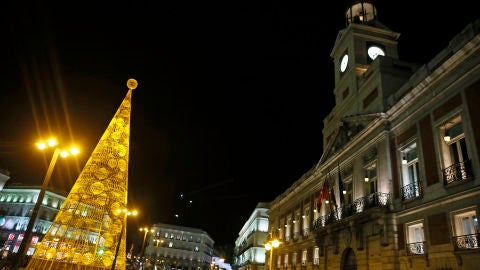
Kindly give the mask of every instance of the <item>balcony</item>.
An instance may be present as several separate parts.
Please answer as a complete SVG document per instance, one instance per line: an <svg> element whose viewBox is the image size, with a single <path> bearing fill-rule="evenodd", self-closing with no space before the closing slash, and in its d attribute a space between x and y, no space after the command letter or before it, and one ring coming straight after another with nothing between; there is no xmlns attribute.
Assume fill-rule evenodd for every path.
<svg viewBox="0 0 480 270"><path fill-rule="evenodd" d="M410 184L409 184L402 187L401 190L402 201L406 201L409 200L422 196L423 192L422 186L419 182L415 182Z"/></svg>
<svg viewBox="0 0 480 270"><path fill-rule="evenodd" d="M471 162L470 160L466 160L468 161L455 163L454 164L444 169L443 172L444 185L450 185L456 183L462 182L470 179L473 178L473 174Z"/></svg>
<svg viewBox="0 0 480 270"><path fill-rule="evenodd" d="M480 237L480 233L475 233L477 234L473 234L458 236L453 237L453 239L454 247L455 251L460 251L476 249L480 249L479 243Z"/></svg>
<svg viewBox="0 0 480 270"><path fill-rule="evenodd" d="M406 249L407 255L411 256L420 255L424 255L425 253L425 243L424 241L422 242L409 243L406 245Z"/></svg>
<svg viewBox="0 0 480 270"><path fill-rule="evenodd" d="M385 208L389 205L390 201L390 194L377 192L358 199L353 202L353 204L347 204L342 206L338 208L332 208L329 213L316 219L313 225L313 229L317 230L330 224L332 224L348 217L361 214L369 209L376 208Z"/></svg>

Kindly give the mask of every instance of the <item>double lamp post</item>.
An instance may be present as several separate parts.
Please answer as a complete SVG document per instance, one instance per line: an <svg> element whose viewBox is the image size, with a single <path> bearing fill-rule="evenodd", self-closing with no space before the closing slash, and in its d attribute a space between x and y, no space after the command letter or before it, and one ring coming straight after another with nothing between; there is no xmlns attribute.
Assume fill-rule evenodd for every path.
<svg viewBox="0 0 480 270"><path fill-rule="evenodd" d="M273 253L273 249L279 247L280 243L278 240L274 239L271 240L265 243L265 249L268 251L270 251L269 262L269 270L272 270Z"/></svg>
<svg viewBox="0 0 480 270"><path fill-rule="evenodd" d="M55 149L45 176L43 182L42 186L31 214L24 236L23 240L20 245L16 258L13 265L17 268L23 263L22 261L26 258L28 251L28 247L31 243L32 231L39 212L40 207L43 201L46 191L46 189L50 181L52 173L56 163L59 156L64 157L71 155L75 155L79 153L77 148L73 147L69 150L64 150L58 147L58 143L56 139L51 139L39 142L35 145L41 150L44 150L48 148L55 148Z"/></svg>

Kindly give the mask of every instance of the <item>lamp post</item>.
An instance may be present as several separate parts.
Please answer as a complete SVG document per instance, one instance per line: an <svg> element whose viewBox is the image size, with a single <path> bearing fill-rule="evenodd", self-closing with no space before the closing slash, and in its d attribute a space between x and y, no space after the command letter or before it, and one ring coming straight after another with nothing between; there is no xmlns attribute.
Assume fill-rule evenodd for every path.
<svg viewBox="0 0 480 270"><path fill-rule="evenodd" d="M119 214L123 213L124 215L121 231L118 244L117 245L113 262L112 261L112 266L111 270L114 270L116 266L116 262L117 260L118 254L122 239L124 230L126 225L127 220L127 216L131 215L136 216L138 212L136 210L130 211L128 209L124 208L125 209L117 209L117 211Z"/></svg>
<svg viewBox="0 0 480 270"><path fill-rule="evenodd" d="M75 155L79 153L78 148L73 148L69 151L67 150L63 150L57 147L58 143L55 139L48 139L50 140L38 142L36 145L41 150L51 147L55 147L53 155L46 173L44 177L43 183L37 199L31 214L24 236L23 240L20 244L20 246L14 263L15 269L19 267L22 261L27 254L28 250L27 246L31 243L31 239L33 227L39 211L41 205L54 168L59 155L62 157L66 157L70 154Z"/></svg>
<svg viewBox="0 0 480 270"><path fill-rule="evenodd" d="M279 240L273 239L272 240L266 243L265 244L265 249L268 251L270 251L269 264L269 270L272 270L273 251L274 248L278 248L280 244Z"/></svg>
<svg viewBox="0 0 480 270"><path fill-rule="evenodd" d="M158 257L158 248L159 244L164 242L163 240L159 239L155 239L152 241L156 242L155 257L154 255L155 260L154 265L158 264L157 263Z"/></svg>
<svg viewBox="0 0 480 270"><path fill-rule="evenodd" d="M154 230L152 229L147 228L149 227L143 227L145 228L140 228L140 231L144 231L144 236L142 244L141 252L141 256L139 257L143 258L144 257L145 249L146 235L147 237L148 232L152 232L153 234Z"/></svg>

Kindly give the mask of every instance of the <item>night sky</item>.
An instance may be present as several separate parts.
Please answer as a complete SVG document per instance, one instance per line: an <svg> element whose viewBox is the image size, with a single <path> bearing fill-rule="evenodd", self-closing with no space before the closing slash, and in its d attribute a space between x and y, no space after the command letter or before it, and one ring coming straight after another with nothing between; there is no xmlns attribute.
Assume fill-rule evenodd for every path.
<svg viewBox="0 0 480 270"><path fill-rule="evenodd" d="M258 202L270 202L317 163L321 156L323 119L333 107L333 62L330 56L338 31L345 27L344 14L348 1L257 1L119 1L93 1L12 1L2 4L2 44L0 68L2 122L0 136L0 167L11 172L10 186L14 183L41 185L51 154L40 153L34 147L35 140L53 133L64 142L76 142L83 152L76 160L62 160L57 163L51 183L54 187L68 192L127 92L126 81L134 77L140 83L133 93L131 123L128 207L137 208L142 214L129 220L127 242L140 246L143 235L137 229L159 222L175 224L204 229L218 245L233 245L239 232ZM400 60L426 63L447 46L449 41L469 23L476 19L478 10L471 1L456 1L443 6L437 1L377 1L378 19L388 27L400 33L399 46Z"/></svg>

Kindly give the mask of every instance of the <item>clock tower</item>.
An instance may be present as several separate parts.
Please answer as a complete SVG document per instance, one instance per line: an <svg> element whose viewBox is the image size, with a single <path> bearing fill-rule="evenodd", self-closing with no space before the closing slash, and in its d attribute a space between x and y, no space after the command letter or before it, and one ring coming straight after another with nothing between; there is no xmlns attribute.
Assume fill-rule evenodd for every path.
<svg viewBox="0 0 480 270"><path fill-rule="evenodd" d="M417 68L414 64L403 62L399 60L397 45L400 34L391 30L378 20L377 8L372 0L355 1L346 9L345 16L346 27L339 31L330 55L333 60L335 83L334 87L335 105L332 111L324 120L324 146L340 135L342 126L352 136L370 121L372 117L386 111L389 107L387 97L404 84Z"/></svg>

